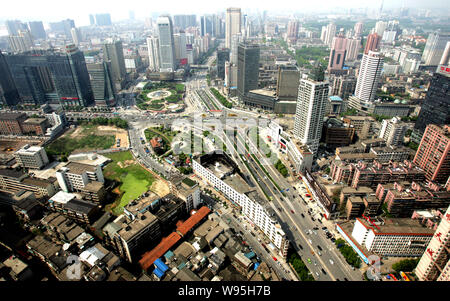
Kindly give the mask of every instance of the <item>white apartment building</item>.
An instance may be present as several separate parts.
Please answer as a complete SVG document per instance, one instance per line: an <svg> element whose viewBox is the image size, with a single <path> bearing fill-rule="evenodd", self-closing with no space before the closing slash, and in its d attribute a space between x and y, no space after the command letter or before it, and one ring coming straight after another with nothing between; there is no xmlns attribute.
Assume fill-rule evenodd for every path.
<svg viewBox="0 0 450 301"><path fill-rule="evenodd" d="M413 123L408 123L402 122L400 117L394 117L391 119L384 119L378 137L384 139L387 145L399 146L403 144L403 138L405 134L408 129L412 129L414 125Z"/></svg>
<svg viewBox="0 0 450 301"><path fill-rule="evenodd" d="M383 59L380 53L378 52L369 51L369 54L364 54L362 59L355 90L355 96L363 102L371 102L374 100L383 67Z"/></svg>
<svg viewBox="0 0 450 301"><path fill-rule="evenodd" d="M396 218L377 221L361 218L356 218L352 233L353 239L360 245L366 248L368 251L380 256L392 256L409 257L422 256L426 247L432 238L434 230L423 227L418 221L407 218Z"/></svg>
<svg viewBox="0 0 450 301"><path fill-rule="evenodd" d="M14 153L17 163L21 166L25 168L40 169L48 164L49 160L45 150L43 147L35 146L31 146L27 144L19 150Z"/></svg>
<svg viewBox="0 0 450 301"><path fill-rule="evenodd" d="M156 37L151 36L147 38L147 44L149 60L149 69L152 71L159 71L160 66L159 55L159 39Z"/></svg>
<svg viewBox="0 0 450 301"><path fill-rule="evenodd" d="M287 251L289 244L286 235L277 221L274 213L269 213L272 208L264 206L265 204L260 200L252 199L244 193L239 192L218 177L210 170L202 165L201 158L193 161L193 169L194 173L203 179L208 184L212 186L217 190L224 194L230 200L242 208L242 212L246 218L264 232L274 245L278 248L280 253L283 257L287 257ZM235 174L229 177L240 177L239 175Z"/></svg>
<svg viewBox="0 0 450 301"><path fill-rule="evenodd" d="M329 88L329 82L319 82L309 79L301 79L299 84L294 127L294 136L299 139L302 144L306 144L314 155L316 155L318 148L322 132L323 121L328 100Z"/></svg>
<svg viewBox="0 0 450 301"><path fill-rule="evenodd" d="M61 188L65 192L70 192L83 190L88 183L94 181L104 183L104 179L101 167L99 165L95 166L80 163L76 162L69 162L69 163L57 171L55 175Z"/></svg>
<svg viewBox="0 0 450 301"><path fill-rule="evenodd" d="M415 273L421 281L450 281L450 259L449 255L450 241L450 206L443 215L440 223L435 232L433 237L428 245L426 250L419 262L416 268Z"/></svg>
<svg viewBox="0 0 450 301"><path fill-rule="evenodd" d="M440 62L445 50L447 44L450 40L450 34L445 34L437 32L436 33L432 33L428 36L427 41L422 56L422 60L425 65L437 66Z"/></svg>

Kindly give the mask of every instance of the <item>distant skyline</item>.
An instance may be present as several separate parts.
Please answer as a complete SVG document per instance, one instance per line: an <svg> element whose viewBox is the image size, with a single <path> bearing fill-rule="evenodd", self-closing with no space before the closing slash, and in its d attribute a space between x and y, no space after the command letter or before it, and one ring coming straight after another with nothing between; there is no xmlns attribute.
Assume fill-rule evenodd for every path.
<svg viewBox="0 0 450 301"><path fill-rule="evenodd" d="M183 0L156 1L142 0L132 0L116 2L109 0L78 0L74 2L64 2L52 0L44 0L36 1L27 0L23 1L10 1L3 3L0 13L0 20L17 19L25 21L40 20L46 23L70 18L75 20L76 26L84 26L89 25L89 14L104 13L110 13L113 22L128 19L130 11L134 11L136 19L143 19L155 13L184 14L199 14L224 12L227 7L240 7L244 11L262 11L266 10L270 13L286 13L322 11L336 7L347 9L354 8L361 8L376 9L380 7L382 0L365 1L367 0L341 0L337 2L333 0L322 0L318 1L302 0L295 1L291 0L228 0L224 1L196 0L187 1ZM448 8L448 0L384 0L383 8L387 9L404 7L429 9L438 8Z"/></svg>

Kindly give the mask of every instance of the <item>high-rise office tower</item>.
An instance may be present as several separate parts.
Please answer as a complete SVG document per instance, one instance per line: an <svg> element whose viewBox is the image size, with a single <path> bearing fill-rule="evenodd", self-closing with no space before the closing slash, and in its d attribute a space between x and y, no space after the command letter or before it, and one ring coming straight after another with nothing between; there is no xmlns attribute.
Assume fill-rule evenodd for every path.
<svg viewBox="0 0 450 301"><path fill-rule="evenodd" d="M357 59L361 46L361 39L357 38L347 38L346 49L346 61L354 61Z"/></svg>
<svg viewBox="0 0 450 301"><path fill-rule="evenodd" d="M260 49L259 45L244 43L240 43L238 47L237 82L237 91L239 99L243 102L243 98L247 93L248 91L253 90L258 88L259 66L260 53Z"/></svg>
<svg viewBox="0 0 450 301"><path fill-rule="evenodd" d="M321 136L324 116L325 116L329 90L329 86L328 82L315 80L314 78L301 78L299 84L295 118L294 125L294 136L298 138L303 144L307 145L312 153L316 156Z"/></svg>
<svg viewBox="0 0 450 301"><path fill-rule="evenodd" d="M437 33L431 33L428 37L422 56L422 60L424 63L424 65L437 66L439 63L444 52L446 45L450 40L450 34L448 33L444 34L444 33L435 32Z"/></svg>
<svg viewBox="0 0 450 301"><path fill-rule="evenodd" d="M127 76L124 58L122 42L119 40L110 40L103 44L103 55L104 61L111 61L111 72L115 85L116 89L119 90L123 88L127 80Z"/></svg>
<svg viewBox="0 0 450 301"><path fill-rule="evenodd" d="M359 38L357 37L361 37L363 30L363 23L361 22L357 22L354 27L354 37Z"/></svg>
<svg viewBox="0 0 450 301"><path fill-rule="evenodd" d="M449 206L445 213L443 213L442 217L433 237L429 243L414 272L421 281L450 281L450 251L449 253L450 245L450 208Z"/></svg>
<svg viewBox="0 0 450 301"><path fill-rule="evenodd" d="M106 14L97 14L95 15L95 19L96 25L101 26L111 26L112 24L111 17L109 13L104 13Z"/></svg>
<svg viewBox="0 0 450 301"><path fill-rule="evenodd" d="M160 67L159 56L159 39L156 37L151 36L147 38L147 43L149 58L149 69L152 71L159 71Z"/></svg>
<svg viewBox="0 0 450 301"><path fill-rule="evenodd" d="M187 63L187 50L186 46L187 42L186 41L186 35L185 31L181 30L180 31L178 34L179 36L179 43L178 47L179 55L179 64L182 65L186 65Z"/></svg>
<svg viewBox="0 0 450 301"><path fill-rule="evenodd" d="M224 80L225 78L225 62L230 60L230 53L229 49L225 49L227 48L223 49L218 49L217 52L217 59L216 57L217 65L217 71L218 77Z"/></svg>
<svg viewBox="0 0 450 301"><path fill-rule="evenodd" d="M355 91L355 96L362 102L372 102L376 94L378 83L381 76L381 72L383 67L383 59L380 53L376 52L369 51L369 54L364 54L361 63L359 71L358 78Z"/></svg>
<svg viewBox="0 0 450 301"><path fill-rule="evenodd" d="M238 61L238 47L240 43L244 41L244 38L241 33L240 33L233 35L231 39L231 47L230 52L231 52L230 56L231 62L233 65L237 65Z"/></svg>
<svg viewBox="0 0 450 301"><path fill-rule="evenodd" d="M215 25L214 20L214 16L212 15L204 15L200 17L200 34L201 36L205 36L208 34L211 36L215 35L215 31L214 26Z"/></svg>
<svg viewBox="0 0 450 301"><path fill-rule="evenodd" d="M44 29L43 22L41 21L32 21L27 23L31 34L34 39L46 39L46 33Z"/></svg>
<svg viewBox="0 0 450 301"><path fill-rule="evenodd" d="M290 22L289 20L287 31L287 38L291 43L295 43L298 37L299 23L299 22L295 20L291 20Z"/></svg>
<svg viewBox="0 0 450 301"><path fill-rule="evenodd" d="M333 71L342 70L343 68L346 57L347 50L347 39L344 37L342 31L338 36L333 38L333 41L331 46L329 62L328 67L328 72L332 73Z"/></svg>
<svg viewBox="0 0 450 301"><path fill-rule="evenodd" d="M81 34L79 29L77 28L73 28L71 29L71 33L72 39L74 44L78 46L82 40Z"/></svg>
<svg viewBox="0 0 450 301"><path fill-rule="evenodd" d="M225 47L227 48L231 48L231 40L233 35L238 34L241 32L241 9L239 8L227 8L226 13L226 18Z"/></svg>
<svg viewBox="0 0 450 301"><path fill-rule="evenodd" d="M1 73L0 80L0 103L8 106L12 106L17 105L20 101L20 97L15 84L8 65L3 55L0 50L0 75Z"/></svg>
<svg viewBox="0 0 450 301"><path fill-rule="evenodd" d="M26 24L18 20L6 20L5 23L8 33L8 35L12 35L14 36L18 35L20 29L21 30L26 30L27 28Z"/></svg>
<svg viewBox="0 0 450 301"><path fill-rule="evenodd" d="M115 98L116 96L115 91L114 84L111 73L111 66L110 62L104 62L100 63L87 64L87 68L89 75L94 98L96 105L105 106L113 106L115 102Z"/></svg>
<svg viewBox="0 0 450 301"><path fill-rule="evenodd" d="M364 54L368 54L370 50L371 51L378 51L381 39L381 36L376 33L372 33L367 36L367 40L366 45L364 50Z"/></svg>
<svg viewBox="0 0 450 301"><path fill-rule="evenodd" d="M168 16L161 16L157 18L157 23L159 38L160 67L161 71L167 72L171 72L176 70L175 58L175 54L173 34L173 28L171 18Z"/></svg>
<svg viewBox="0 0 450 301"><path fill-rule="evenodd" d="M72 72L75 86L77 93L83 104L85 106L93 103L94 99L90 82L89 76L86 65L84 54L73 44L70 44L65 46L67 56Z"/></svg>
<svg viewBox="0 0 450 301"><path fill-rule="evenodd" d="M438 124L436 125L450 124L450 82L450 71L447 71L450 67L443 66L439 66L437 71L433 75L425 99L422 104L418 118L415 124L415 129L422 133L428 124Z"/></svg>
<svg viewBox="0 0 450 301"><path fill-rule="evenodd" d="M92 90L90 85L89 78L83 53L77 49L74 45L67 45L64 53L60 52L46 51L34 51L21 54L4 56L7 62L21 99L24 103L37 105L47 103L58 103L64 106L86 106L93 102Z"/></svg>
<svg viewBox="0 0 450 301"><path fill-rule="evenodd" d="M413 161L415 164L425 170L425 176L427 180L444 184L449 180L450 172L450 125L441 125L429 124L426 128Z"/></svg>

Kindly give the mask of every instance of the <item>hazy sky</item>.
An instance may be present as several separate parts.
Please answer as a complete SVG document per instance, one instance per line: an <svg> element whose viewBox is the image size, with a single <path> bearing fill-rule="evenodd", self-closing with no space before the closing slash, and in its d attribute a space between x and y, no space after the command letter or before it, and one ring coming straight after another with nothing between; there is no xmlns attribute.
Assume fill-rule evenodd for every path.
<svg viewBox="0 0 450 301"><path fill-rule="evenodd" d="M74 19L77 26L89 25L89 13L110 13L113 21L127 19L129 10L134 11L137 19L142 19L156 12L166 12L172 14L193 14L212 13L223 11L227 7L241 7L244 11L249 9L262 11L267 10L271 12L291 12L325 8L338 6L348 8L379 8L382 0L318 0L314 1L308 0L168 0L164 1L152 0L74 0L70 1L40 0L2 0L0 19L41 20L45 23L49 21L57 21L68 18ZM405 7L435 8L448 8L448 0L384 0L384 8L407 6Z"/></svg>

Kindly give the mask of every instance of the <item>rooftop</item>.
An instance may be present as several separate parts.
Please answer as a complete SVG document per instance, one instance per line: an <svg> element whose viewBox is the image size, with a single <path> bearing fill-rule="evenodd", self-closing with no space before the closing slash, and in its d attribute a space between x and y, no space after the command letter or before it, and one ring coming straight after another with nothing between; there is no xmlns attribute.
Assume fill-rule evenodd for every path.
<svg viewBox="0 0 450 301"><path fill-rule="evenodd" d="M420 224L417 220L413 220L409 218L396 218L386 219L380 223L377 221L370 222L363 218L356 218L356 220L360 222L367 228L372 228L376 235L384 235L388 234L399 235L409 235L422 234L431 236L434 235L434 230L426 228Z"/></svg>
<svg viewBox="0 0 450 301"><path fill-rule="evenodd" d="M177 226L177 231L182 235L184 236L205 217L212 211L208 208L209 207L203 206L194 214L190 217L182 224L178 227Z"/></svg>
<svg viewBox="0 0 450 301"><path fill-rule="evenodd" d="M144 228L158 221L155 215L148 211L145 212L145 213L137 215L136 219L135 219L131 222L128 224L124 224L123 228L119 231L119 235L126 241L132 238Z"/></svg>
<svg viewBox="0 0 450 301"><path fill-rule="evenodd" d="M67 168L69 173L76 174L81 174L85 172L95 172L96 170L96 168L94 166L86 164L75 162L70 162L64 167Z"/></svg>
<svg viewBox="0 0 450 301"><path fill-rule="evenodd" d="M161 241L155 248L150 251L145 253L139 263L144 270L147 270L154 262L154 261L162 256L171 248L181 239L181 237L178 233L174 232L171 233L171 234L161 240Z"/></svg>

